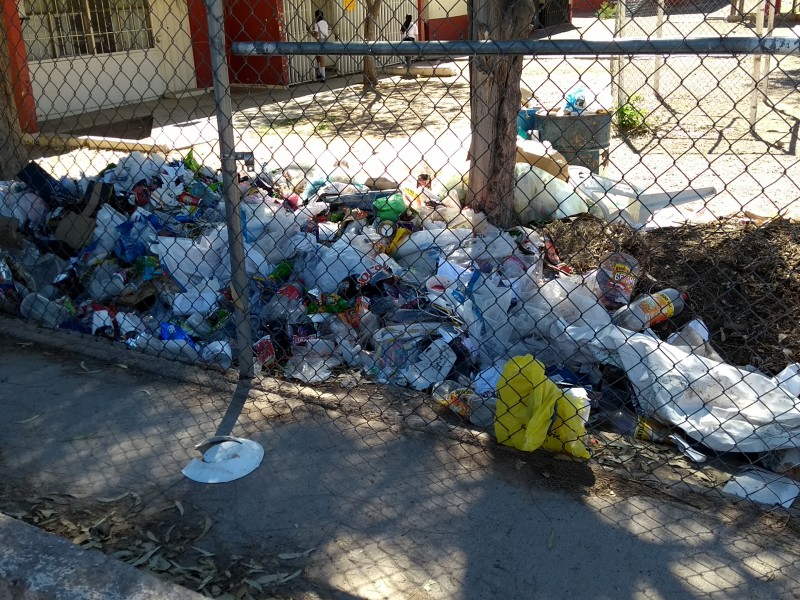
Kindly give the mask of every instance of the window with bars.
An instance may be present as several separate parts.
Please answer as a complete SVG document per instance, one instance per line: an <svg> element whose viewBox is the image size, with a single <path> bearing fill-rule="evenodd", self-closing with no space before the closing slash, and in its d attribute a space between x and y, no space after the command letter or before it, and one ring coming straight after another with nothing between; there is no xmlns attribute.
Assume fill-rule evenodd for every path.
<svg viewBox="0 0 800 600"><path fill-rule="evenodd" d="M40 60L64 58L82 55L93 55L153 48L153 41L148 0L23 0L24 11L23 32L30 60Z"/></svg>

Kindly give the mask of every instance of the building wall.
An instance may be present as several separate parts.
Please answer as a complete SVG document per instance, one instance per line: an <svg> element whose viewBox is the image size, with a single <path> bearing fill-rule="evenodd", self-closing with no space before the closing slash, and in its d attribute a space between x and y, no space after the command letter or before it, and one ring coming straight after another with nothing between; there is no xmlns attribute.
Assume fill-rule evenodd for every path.
<svg viewBox="0 0 800 600"><path fill-rule="evenodd" d="M33 90L36 101L36 113L43 120L87 112L101 108L157 98L167 90L166 83L159 72L158 66L163 58L163 53L156 49L92 56L82 56L65 59L30 62Z"/></svg>
<svg viewBox="0 0 800 600"><path fill-rule="evenodd" d="M225 30L229 56L230 78L232 82L243 84L255 84L288 85L288 77L285 57L244 57L231 55L229 51L231 42L277 40L284 39L283 10L283 0L230 0L226 7L225 22Z"/></svg>
<svg viewBox="0 0 800 600"><path fill-rule="evenodd" d="M448 41L468 39L468 31L467 0L428 0L425 5L424 18L426 25L426 33L429 40L437 40Z"/></svg>
<svg viewBox="0 0 800 600"><path fill-rule="evenodd" d="M154 47L142 50L130 50L112 53L27 61L30 77L32 94L35 99L35 114L41 121L109 107L155 99L169 90L175 92L195 86L194 58L190 49L192 42L189 32L187 0L152 0L150 4L150 22Z"/></svg>

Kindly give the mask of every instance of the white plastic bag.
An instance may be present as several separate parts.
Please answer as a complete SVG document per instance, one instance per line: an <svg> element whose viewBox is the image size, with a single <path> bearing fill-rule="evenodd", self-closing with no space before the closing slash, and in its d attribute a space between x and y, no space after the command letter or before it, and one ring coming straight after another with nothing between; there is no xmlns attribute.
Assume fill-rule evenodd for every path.
<svg viewBox="0 0 800 600"><path fill-rule="evenodd" d="M133 152L128 156L119 161L113 172L113 180L115 188L118 192L127 192L132 190L136 184L143 180L148 182L160 172L161 168L165 163L164 157L159 154L153 154L149 157L140 152Z"/></svg>
<svg viewBox="0 0 800 600"><path fill-rule="evenodd" d="M127 221L126 216L115 210L107 204L104 204L97 213L96 224L92 239L92 243L96 243L97 254L103 253L107 254L112 252L116 243L120 237L120 233L116 228Z"/></svg>
<svg viewBox="0 0 800 600"><path fill-rule="evenodd" d="M641 407L651 416L682 429L688 436L718 452L734 451L748 453L800 447L800 400L781 387L782 381L730 365L709 360L643 334L634 334L619 344L618 353Z"/></svg>
<svg viewBox="0 0 800 600"><path fill-rule="evenodd" d="M29 221L32 228L37 229L43 224L48 212L48 207L46 202L39 196L31 192L11 192L0 198L0 216L12 218L16 218L22 227Z"/></svg>
<svg viewBox="0 0 800 600"><path fill-rule="evenodd" d="M416 362L404 368L404 375L411 387L417 390L424 390L439 382L444 380L455 365L457 358L455 353L443 339L436 339L420 355Z"/></svg>
<svg viewBox="0 0 800 600"><path fill-rule="evenodd" d="M576 278L570 277L559 277L548 282L539 288L538 292L529 301L540 311L544 313L550 312L563 320L569 325L581 327L585 326L598 330L611 323L611 317L608 312L599 302L596 296Z"/></svg>
<svg viewBox="0 0 800 600"><path fill-rule="evenodd" d="M587 203L571 184L554 177L545 171L534 166L522 163L515 165L515 175L516 179L513 202L515 212L520 222L526 224L534 221L543 222L560 219L588 212Z"/></svg>
<svg viewBox="0 0 800 600"><path fill-rule="evenodd" d="M212 278L217 274L221 264L220 248L212 249L211 244L207 238L201 237L194 240L186 238L159 237L157 242L150 246L152 252L158 255L161 261L179 284L186 288L193 288ZM220 281L226 280L224 277L219 277Z"/></svg>

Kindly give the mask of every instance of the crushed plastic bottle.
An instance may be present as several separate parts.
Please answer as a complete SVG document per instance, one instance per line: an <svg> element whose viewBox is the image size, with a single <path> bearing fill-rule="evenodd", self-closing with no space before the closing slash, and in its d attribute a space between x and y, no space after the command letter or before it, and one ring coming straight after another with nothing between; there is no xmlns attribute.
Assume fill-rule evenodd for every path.
<svg viewBox="0 0 800 600"><path fill-rule="evenodd" d="M53 328L57 328L71 316L69 309L57 302L49 299L39 294L31 293L24 298L20 306L20 311L23 316L29 319L43 324Z"/></svg>
<svg viewBox="0 0 800 600"><path fill-rule="evenodd" d="M648 420L624 408L621 408L611 413L607 413L603 421L606 427L612 431L621 435L635 439L652 442L661 442L666 440L668 436L668 432L666 428L650 420Z"/></svg>
<svg viewBox="0 0 800 600"><path fill-rule="evenodd" d="M596 273L597 293L601 303L609 310L616 310L630 303L636 283L641 273L639 262L631 255L615 251L603 259Z"/></svg>
<svg viewBox="0 0 800 600"><path fill-rule="evenodd" d="M298 284L283 284L274 295L264 306L262 310L262 319L269 321L285 321L289 322L297 319L305 314L302 299L302 287Z"/></svg>
<svg viewBox="0 0 800 600"><path fill-rule="evenodd" d="M680 313L685 307L686 294L670 288L656 293L639 297L632 303L619 309L612 317L613 324L632 331L640 331L664 321L671 317Z"/></svg>
<svg viewBox="0 0 800 600"><path fill-rule="evenodd" d="M477 427L486 430L493 426L495 418L495 400L491 398L483 398L471 389L451 380L445 380L433 386L431 394L434 399L440 406L448 408L463 419L468 421Z"/></svg>

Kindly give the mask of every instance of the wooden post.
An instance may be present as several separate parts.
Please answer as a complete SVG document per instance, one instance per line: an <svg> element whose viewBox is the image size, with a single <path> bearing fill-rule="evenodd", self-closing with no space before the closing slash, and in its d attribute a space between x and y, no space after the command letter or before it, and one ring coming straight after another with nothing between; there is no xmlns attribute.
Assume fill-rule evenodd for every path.
<svg viewBox="0 0 800 600"><path fill-rule="evenodd" d="M12 76L11 60L8 37L4 19L0 18L0 113L0 139L4 141L0 145L0 178L4 180L12 179L28 161L28 152L22 140L19 111L14 98Z"/></svg>

